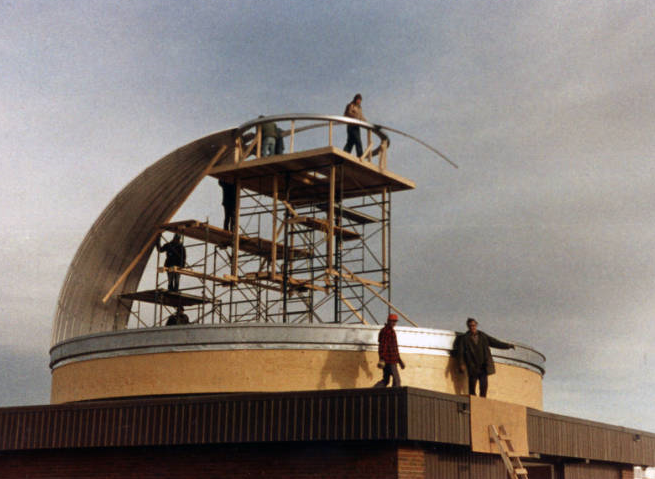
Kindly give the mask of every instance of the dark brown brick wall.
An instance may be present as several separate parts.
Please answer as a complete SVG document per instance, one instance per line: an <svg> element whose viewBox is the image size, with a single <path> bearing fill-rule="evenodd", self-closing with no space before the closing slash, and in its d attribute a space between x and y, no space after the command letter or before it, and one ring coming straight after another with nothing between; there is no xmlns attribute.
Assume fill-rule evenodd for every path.
<svg viewBox="0 0 655 479"><path fill-rule="evenodd" d="M398 471L398 479L425 479L426 475L426 462L425 453L422 448L414 447L399 447L397 451Z"/></svg>
<svg viewBox="0 0 655 479"><path fill-rule="evenodd" d="M365 445L349 444L312 444L288 443L283 445L265 445L111 448L21 451L0 453L0 477L4 479L19 478L41 479L66 478L126 479L173 478L218 478L251 479L255 478L278 479L398 479L399 454L404 471L401 479L416 479L425 477L420 474L421 455L408 452L398 453L395 445L383 443Z"/></svg>

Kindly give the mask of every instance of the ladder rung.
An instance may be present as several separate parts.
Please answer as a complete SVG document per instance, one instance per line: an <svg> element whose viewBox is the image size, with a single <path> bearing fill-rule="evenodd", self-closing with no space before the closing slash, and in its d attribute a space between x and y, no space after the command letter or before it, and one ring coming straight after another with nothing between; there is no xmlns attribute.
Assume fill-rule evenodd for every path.
<svg viewBox="0 0 655 479"><path fill-rule="evenodd" d="M528 471L524 468L517 468L513 471L518 475L527 475Z"/></svg>

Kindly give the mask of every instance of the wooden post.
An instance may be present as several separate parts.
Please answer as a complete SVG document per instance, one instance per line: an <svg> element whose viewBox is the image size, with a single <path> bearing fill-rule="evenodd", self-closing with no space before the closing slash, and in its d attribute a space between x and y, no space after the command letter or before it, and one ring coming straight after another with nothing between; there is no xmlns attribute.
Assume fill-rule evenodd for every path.
<svg viewBox="0 0 655 479"><path fill-rule="evenodd" d="M278 196L278 176L276 173L273 177L273 207L272 230L272 238L271 261L270 270L271 278L275 278L276 271L277 249L277 218Z"/></svg>
<svg viewBox="0 0 655 479"><path fill-rule="evenodd" d="M238 267L239 245L239 236L240 214L240 205L241 183L241 179L237 177L235 180L236 201L233 225L234 230L233 233L233 241L232 262L231 275L234 277L238 277Z"/></svg>
<svg viewBox="0 0 655 479"><path fill-rule="evenodd" d="M379 165L381 169L386 169L387 167L387 148L388 144L386 140L383 140L381 144L380 151L379 161Z"/></svg>
<svg viewBox="0 0 655 479"><path fill-rule="evenodd" d="M372 143L372 131L369 129L367 129L367 149L369 150L368 157L368 161L371 162L372 160L372 148L370 148Z"/></svg>
<svg viewBox="0 0 655 479"><path fill-rule="evenodd" d="M333 123L331 120L329 123L329 146L333 146Z"/></svg>
<svg viewBox="0 0 655 479"><path fill-rule="evenodd" d="M242 159L242 148L241 150L242 139L241 137L237 137L235 142L234 157L234 162L235 164L239 163Z"/></svg>
<svg viewBox="0 0 655 479"><path fill-rule="evenodd" d="M382 193L382 213L381 217L382 227L382 264L383 276L382 281L385 286L387 286L388 277L387 270L387 233L386 210L386 200L387 192L385 188Z"/></svg>
<svg viewBox="0 0 655 479"><path fill-rule="evenodd" d="M328 235L327 242L328 240L327 246L328 274L332 273L333 266L334 244L334 210L335 192L336 168L334 164L330 165L329 183L329 191L328 214L328 228L327 235Z"/></svg>
<svg viewBox="0 0 655 479"><path fill-rule="evenodd" d="M293 153L294 151L295 130L295 120L291 120L290 135L290 153Z"/></svg>
<svg viewBox="0 0 655 479"><path fill-rule="evenodd" d="M256 157L259 158L261 157L262 135L262 127L261 125L257 125L256 142Z"/></svg>

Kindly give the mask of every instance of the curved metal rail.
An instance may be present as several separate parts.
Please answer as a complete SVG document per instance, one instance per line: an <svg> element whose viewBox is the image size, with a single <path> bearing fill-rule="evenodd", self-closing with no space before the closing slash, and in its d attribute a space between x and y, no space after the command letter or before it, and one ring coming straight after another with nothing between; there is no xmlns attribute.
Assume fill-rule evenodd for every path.
<svg viewBox="0 0 655 479"><path fill-rule="evenodd" d="M291 114L273 115L250 120L240 125L237 129L238 135L243 135L250 129L264 123L275 122L303 120L317 120L323 122L318 124L308 125L300 128L283 131L283 136L287 136L307 130L328 126L333 122L354 125L362 127L375 134L379 138L381 143L386 142L388 147L390 144L390 140L387 134L383 130L399 134L420 144L437 155L452 166L458 169L458 165L437 149L425 142L409 134L397 129L384 125L371 123L339 115L326 115L303 113L295 113ZM372 152L374 157L379 151L379 147Z"/></svg>

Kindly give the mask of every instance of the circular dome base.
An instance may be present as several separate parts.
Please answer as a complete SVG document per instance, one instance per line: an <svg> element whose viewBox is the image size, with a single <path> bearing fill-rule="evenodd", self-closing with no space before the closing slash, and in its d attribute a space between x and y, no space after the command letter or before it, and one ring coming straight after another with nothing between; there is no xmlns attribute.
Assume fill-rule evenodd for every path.
<svg viewBox="0 0 655 479"><path fill-rule="evenodd" d="M382 378L378 367L377 338L381 326L343 325L222 324L218 325L194 325L132 330L83 336L57 344L51 351L52 383L51 403L135 396L229 392L263 392L362 388L371 387ZM467 394L467 377L459 372L451 355L455 332L422 328L396 327L401 356L408 367L400 372L403 385L455 394ZM518 345L515 350L494 352L497 374L491 377L488 397L538 409L542 409L542 394L543 356L529 347Z"/></svg>

